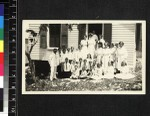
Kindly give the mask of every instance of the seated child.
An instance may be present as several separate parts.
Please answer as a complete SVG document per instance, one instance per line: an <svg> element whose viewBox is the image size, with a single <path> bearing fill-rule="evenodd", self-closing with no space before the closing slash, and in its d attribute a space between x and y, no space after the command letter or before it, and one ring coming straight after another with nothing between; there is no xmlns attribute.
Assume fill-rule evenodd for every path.
<svg viewBox="0 0 150 116"><path fill-rule="evenodd" d="M69 77L73 79L79 78L79 72L80 72L77 64L75 64L75 67L73 71L72 70L72 75Z"/></svg>
<svg viewBox="0 0 150 116"><path fill-rule="evenodd" d="M87 67L82 67L81 74L79 76L80 80L81 79L87 78L87 73L88 75L86 68Z"/></svg>
<svg viewBox="0 0 150 116"><path fill-rule="evenodd" d="M79 58L78 67L81 72L83 64L82 58Z"/></svg>
<svg viewBox="0 0 150 116"><path fill-rule="evenodd" d="M92 62L92 58L91 54L87 54L87 62L88 64L91 60Z"/></svg>
<svg viewBox="0 0 150 116"><path fill-rule="evenodd" d="M87 61L88 60L84 59L82 67L86 68L84 69L87 70L88 68Z"/></svg>
<svg viewBox="0 0 150 116"><path fill-rule="evenodd" d="M125 74L127 74L129 71L129 67L128 67L126 62L124 60L121 64L121 72Z"/></svg>
<svg viewBox="0 0 150 116"><path fill-rule="evenodd" d="M97 63L95 59L93 61L92 67L95 68L96 68L96 63Z"/></svg>
<svg viewBox="0 0 150 116"><path fill-rule="evenodd" d="M65 58L65 61L63 65L64 65L63 68L63 74L62 72L63 77L68 78L71 76L71 68L68 58Z"/></svg>
<svg viewBox="0 0 150 116"><path fill-rule="evenodd" d="M75 62L76 61L72 60L70 66L71 74L75 69Z"/></svg>
<svg viewBox="0 0 150 116"><path fill-rule="evenodd" d="M89 61L87 65L87 69L89 70L93 70L92 69L93 66L92 61Z"/></svg>
<svg viewBox="0 0 150 116"><path fill-rule="evenodd" d="M99 63L97 63L97 67L96 67L94 71L93 69L93 78L97 78L97 79L101 77L102 75L103 70L102 69L102 65Z"/></svg>

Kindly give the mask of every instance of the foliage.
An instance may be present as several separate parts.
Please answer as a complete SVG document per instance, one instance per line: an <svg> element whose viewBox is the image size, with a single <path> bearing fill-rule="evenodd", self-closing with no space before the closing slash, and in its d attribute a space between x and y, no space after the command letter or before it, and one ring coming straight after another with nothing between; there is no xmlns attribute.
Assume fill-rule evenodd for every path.
<svg viewBox="0 0 150 116"><path fill-rule="evenodd" d="M43 32L41 31L46 31L47 33L48 29L47 31L48 24L41 24L39 28L39 33Z"/></svg>
<svg viewBox="0 0 150 116"><path fill-rule="evenodd" d="M115 79L117 78L109 79L101 79L96 81L92 79L83 79L77 80L79 79L74 80L70 79L58 79L52 82L47 79L41 79L37 81L39 82L29 85L27 85L26 88L27 91L113 91L120 91L137 90L142 90L142 80L138 78L134 77L136 78L128 79Z"/></svg>

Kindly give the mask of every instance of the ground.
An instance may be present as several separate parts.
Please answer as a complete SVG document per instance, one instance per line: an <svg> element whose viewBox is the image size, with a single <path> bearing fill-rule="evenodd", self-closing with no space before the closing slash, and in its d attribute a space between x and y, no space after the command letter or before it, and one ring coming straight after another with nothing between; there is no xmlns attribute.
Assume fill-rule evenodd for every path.
<svg viewBox="0 0 150 116"><path fill-rule="evenodd" d="M26 85L26 90L29 91L70 91L81 91L85 90L96 91L105 91L112 90L116 91L133 90L142 90L142 75L141 70L136 69L139 70L133 74L134 76L134 77L127 79L122 79L120 74L120 79L119 77L115 78L114 77L110 78L92 79L93 78L83 79L68 79L70 78L63 79L59 79L52 81L54 82L49 81L49 79L39 79L37 82L30 85ZM138 66L137 68L139 68Z"/></svg>
<svg viewBox="0 0 150 116"><path fill-rule="evenodd" d="M141 68L142 70L141 58L137 58L136 65L135 69L132 69L130 72L130 78L125 78L129 76L127 74L124 78L121 74L116 76L116 77L113 76L109 78L101 77L103 78L95 79L90 78L86 79L68 79L70 78L60 79L55 80L52 82L48 80L50 79L40 79L35 83L30 84L26 84L26 91L87 91L85 90L90 91L129 91L131 90L138 91L142 90L142 73Z"/></svg>

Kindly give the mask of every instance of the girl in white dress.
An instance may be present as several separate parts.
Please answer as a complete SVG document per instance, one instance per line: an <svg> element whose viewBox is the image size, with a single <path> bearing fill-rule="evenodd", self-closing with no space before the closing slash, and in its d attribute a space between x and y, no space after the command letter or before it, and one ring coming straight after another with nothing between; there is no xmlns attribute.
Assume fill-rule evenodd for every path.
<svg viewBox="0 0 150 116"><path fill-rule="evenodd" d="M102 76L102 70L103 72L101 64L97 63L97 67L95 69L93 73L93 76L92 77L96 79L100 79Z"/></svg>
<svg viewBox="0 0 150 116"><path fill-rule="evenodd" d="M71 61L70 68L72 74L75 69L75 61Z"/></svg>
<svg viewBox="0 0 150 116"><path fill-rule="evenodd" d="M70 78L75 79L79 78L80 73L79 75L80 69L79 71L78 65L75 65L74 71L73 71L71 76L70 77Z"/></svg>
<svg viewBox="0 0 150 116"><path fill-rule="evenodd" d="M83 40L81 40L81 44L80 42L82 49L81 50L82 54L82 58L85 59L86 59L87 55L87 47L88 43L87 40L87 36L85 35Z"/></svg>
<svg viewBox="0 0 150 116"><path fill-rule="evenodd" d="M103 65L104 73L107 73L108 69L108 65L110 58L110 51L109 46L107 42L105 42L104 46L105 44L105 48L103 50L103 54L104 52L103 57Z"/></svg>
<svg viewBox="0 0 150 116"><path fill-rule="evenodd" d="M98 49L97 49L95 54L96 54L97 59L97 63L102 64L103 52L103 44L102 43L98 43Z"/></svg>
<svg viewBox="0 0 150 116"><path fill-rule="evenodd" d="M92 60L91 54L87 54L87 63L90 64L88 63L93 61Z"/></svg>

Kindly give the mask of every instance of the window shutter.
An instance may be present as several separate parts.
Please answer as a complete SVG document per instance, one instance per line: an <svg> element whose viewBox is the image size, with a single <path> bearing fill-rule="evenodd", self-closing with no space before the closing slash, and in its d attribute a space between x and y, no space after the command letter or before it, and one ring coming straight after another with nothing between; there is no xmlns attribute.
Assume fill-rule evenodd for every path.
<svg viewBox="0 0 150 116"><path fill-rule="evenodd" d="M40 36L40 48L45 49L47 48L47 32L45 31L41 31Z"/></svg>
<svg viewBox="0 0 150 116"><path fill-rule="evenodd" d="M82 39L83 39L85 34L86 34L86 24L81 24L78 26L79 32L79 39L78 43L79 45Z"/></svg>
<svg viewBox="0 0 150 116"><path fill-rule="evenodd" d="M110 44L111 44L112 40L112 24L104 24L104 40Z"/></svg>
<svg viewBox="0 0 150 116"><path fill-rule="evenodd" d="M64 24L62 24L61 27L61 36L60 43L60 47L68 47L68 26Z"/></svg>

